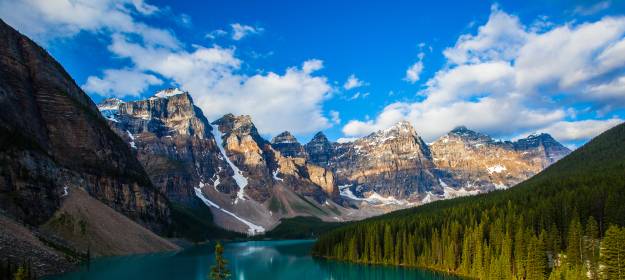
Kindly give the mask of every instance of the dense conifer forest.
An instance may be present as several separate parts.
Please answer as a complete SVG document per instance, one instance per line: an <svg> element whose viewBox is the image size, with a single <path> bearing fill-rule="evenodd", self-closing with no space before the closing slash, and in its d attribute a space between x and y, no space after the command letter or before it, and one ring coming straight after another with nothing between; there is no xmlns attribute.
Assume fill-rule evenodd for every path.
<svg viewBox="0 0 625 280"><path fill-rule="evenodd" d="M314 256L361 263L423 267L475 278L492 279L625 279L625 183L625 123L605 132L571 154L532 178L510 189L477 196L436 202L419 207L396 212L344 226L321 236L313 249Z"/></svg>

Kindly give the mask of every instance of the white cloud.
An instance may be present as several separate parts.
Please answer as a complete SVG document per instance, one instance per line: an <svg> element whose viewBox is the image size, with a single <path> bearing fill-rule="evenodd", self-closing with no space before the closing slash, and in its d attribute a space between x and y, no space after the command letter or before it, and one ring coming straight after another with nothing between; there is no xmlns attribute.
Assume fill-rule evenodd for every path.
<svg viewBox="0 0 625 280"><path fill-rule="evenodd" d="M150 15L155 13L159 11L159 8L153 5L148 4L146 3L142 0L132 0L132 2L134 6L137 11L144 15Z"/></svg>
<svg viewBox="0 0 625 280"><path fill-rule="evenodd" d="M604 120L593 120L571 121L559 121L539 130L550 134L557 139L563 141L572 141L585 140L593 137L623 122L622 118L615 118Z"/></svg>
<svg viewBox="0 0 625 280"><path fill-rule="evenodd" d="M260 33L264 31L264 29L260 27L255 27L248 25L243 25L239 23L233 23L235 24L231 24L232 32L232 39L236 41L240 40L247 36L252 34L256 34Z"/></svg>
<svg viewBox="0 0 625 280"><path fill-rule="evenodd" d="M586 16L595 14L604 10L608 9L611 5L611 1L601 1L599 2L589 6L577 6L572 13Z"/></svg>
<svg viewBox="0 0 625 280"><path fill-rule="evenodd" d="M73 36L82 31L98 33L105 32L133 34L139 35L146 44L165 46L171 48L181 47L179 41L168 31L151 27L145 24L136 21L133 17L135 12L141 15L149 15L157 12L158 8L139 0L123 0L119 1L107 0L28 0L22 1L0 0L0 17L5 21L30 37L44 44L53 39Z"/></svg>
<svg viewBox="0 0 625 280"><path fill-rule="evenodd" d="M220 37L224 36L228 34L225 30L220 29L216 29L206 34L205 37L212 40L217 38Z"/></svg>
<svg viewBox="0 0 625 280"><path fill-rule="evenodd" d="M358 79L355 75L356 74L351 74L346 81L343 86L345 90L349 90L367 85L367 83L363 81Z"/></svg>
<svg viewBox="0 0 625 280"><path fill-rule="evenodd" d="M209 119L214 120L228 113L251 115L262 133L278 133L287 129L295 133L308 133L329 127L333 124L323 113L322 103L329 97L332 89L325 77L315 75L315 72L323 68L322 60L312 59L304 62L301 67L287 68L284 74L270 72L266 74L258 74L250 76L238 73L242 62L236 57L234 48L223 48L216 45L209 48L198 46L192 51L172 50L166 48L146 46L120 35L114 35L109 50L119 57L128 58L136 68L146 72L154 72L172 81L191 93L195 101Z"/></svg>
<svg viewBox="0 0 625 280"><path fill-rule="evenodd" d="M617 123L621 119L612 119L608 121L565 121L571 110L581 102L590 103L597 114L595 119L625 105L625 54L625 17L606 17L593 23L569 24L539 28L529 28L523 25L517 17L506 13L493 6L488 22L478 28L476 34L466 34L459 37L456 44L443 52L448 63L426 82L426 88L419 92L420 100L416 102L397 102L389 105L374 119L348 121L342 130L346 136L362 136L377 130L385 128L400 120L410 120L426 141L430 141L459 125L466 125L471 128L488 133L496 137L508 137L545 128L564 141L587 139L608 126Z"/></svg>
<svg viewBox="0 0 625 280"><path fill-rule="evenodd" d="M311 59L304 62L302 67L302 71L307 74L317 71L323 68L323 61L322 61L318 59Z"/></svg>
<svg viewBox="0 0 625 280"><path fill-rule="evenodd" d="M416 82L420 79L420 75L423 70L424 66L422 61L420 60L419 60L408 68L406 71L405 80L411 83L415 83Z"/></svg>
<svg viewBox="0 0 625 280"><path fill-rule="evenodd" d="M337 111L332 110L332 111L329 112L331 119L332 123L335 124L340 124L341 120L340 117L340 113Z"/></svg>
<svg viewBox="0 0 625 280"><path fill-rule="evenodd" d="M151 85L159 85L163 84L163 81L153 75L130 69L108 69L103 71L104 76L101 78L92 76L87 79L87 81L83 87L86 91L96 93L100 95L108 97L111 96L121 97L128 96L138 96Z"/></svg>
<svg viewBox="0 0 625 280"><path fill-rule="evenodd" d="M70 37L81 32L89 32L97 35L110 37L109 51L118 58L127 59L129 63L125 68L104 70L101 75L88 77L83 87L86 91L106 96L136 96L150 86L163 84L165 80L189 91L209 119L216 119L227 113L251 114L262 133L276 133L287 129L296 133L307 133L328 127L338 120L338 115L333 113L328 117L323 114L322 103L330 96L332 88L325 77L316 74L323 66L323 61L315 59L307 60L299 67L288 68L281 74L270 72L265 74L247 75L240 73L242 61L236 57L234 48L224 48L217 45L210 47L194 45L190 48L181 43L175 35L169 31L148 25L140 21L140 17L151 16L157 13L169 13L168 8L162 9L140 0L32 0L18 1L0 0L0 16L29 36L49 40L61 37ZM262 32L262 28L233 24L233 39L238 40L250 34Z"/></svg>

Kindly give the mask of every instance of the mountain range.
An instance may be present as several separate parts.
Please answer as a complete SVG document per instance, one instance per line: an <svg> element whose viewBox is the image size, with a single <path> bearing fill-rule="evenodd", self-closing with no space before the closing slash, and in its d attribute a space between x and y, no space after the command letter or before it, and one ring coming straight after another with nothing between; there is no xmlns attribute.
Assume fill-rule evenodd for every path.
<svg viewBox="0 0 625 280"><path fill-rule="evenodd" d="M262 233L278 224L281 219L299 216L314 216L326 221L342 221L357 220L403 208L411 207L438 200L481 193L510 187L534 175L571 152L547 134L537 134L515 141L497 141L486 135L463 127L456 128L432 143L425 143L409 122L402 121L389 128L346 143L330 142L322 132L317 133L310 142L303 145L288 131L278 134L270 142L262 137L250 116L236 116L228 114L210 123L194 104L190 93L176 88L162 90L144 100L124 102L118 99L107 99L97 106L112 128L132 149L157 188L171 200L183 204L195 204L198 198L210 207L217 225L230 230L252 234Z"/></svg>

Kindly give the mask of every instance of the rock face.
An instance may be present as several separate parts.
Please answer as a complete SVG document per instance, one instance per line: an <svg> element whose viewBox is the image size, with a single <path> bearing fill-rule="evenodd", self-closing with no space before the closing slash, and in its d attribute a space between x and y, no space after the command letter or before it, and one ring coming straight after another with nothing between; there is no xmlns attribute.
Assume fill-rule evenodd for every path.
<svg viewBox="0 0 625 280"><path fill-rule="evenodd" d="M165 197L153 188L147 175L128 147L107 125L93 102L75 83L63 68L42 48L4 23L0 21L0 107L0 136L0 205L13 216L37 226L49 219L59 206L65 191L73 187L82 188L94 197L127 216L153 229L163 229L168 222L168 208Z"/></svg>
<svg viewBox="0 0 625 280"><path fill-rule="evenodd" d="M98 107L109 124L134 152L154 184L174 202L189 205L200 201L210 207L218 224L228 229L255 234L275 225L280 218L302 215L315 216L327 219L332 214L319 208L324 202L333 200L340 201L333 172L307 162L304 149L290 133L286 132L274 138L273 144L261 137L249 116L236 116L229 114L210 124L194 104L191 95L178 89L166 89L147 99L129 102L112 99L104 100Z"/></svg>
<svg viewBox="0 0 625 280"><path fill-rule="evenodd" d="M385 197L392 196L396 198L410 199L438 185L431 154L427 145L418 135L410 123L406 122L400 122L392 127L375 133L350 143L339 144L334 148L335 153L328 165L334 170L341 185L349 184L360 187L351 191L357 193L373 192Z"/></svg>
<svg viewBox="0 0 625 280"><path fill-rule="evenodd" d="M334 154L334 148L332 144L322 132L317 132L314 136L310 142L305 145L305 150L311 162L318 164L318 165L326 167L329 163Z"/></svg>
<svg viewBox="0 0 625 280"><path fill-rule="evenodd" d="M130 148L136 152L137 158L145 169L154 185L172 201L185 204L194 201L195 194L194 187L198 186L202 180L206 181L222 178L220 186L222 191L230 192L234 190L234 182L227 179L233 174L223 160L219 158L219 150L211 133L212 128L202 113L200 109L194 106L191 96L187 93L176 89L166 89L147 99L131 102L107 99L97 106L107 118L111 127L127 142Z"/></svg>
<svg viewBox="0 0 625 280"><path fill-rule="evenodd" d="M8 218L17 220L34 230L53 217L70 193L81 190L100 203L157 232L163 232L170 224L168 200L155 189L146 173L126 143L111 130L91 99L80 89L64 69L43 49L0 20L0 114L0 209ZM0 250L0 259L13 257L5 250ZM63 239L51 243L63 243Z"/></svg>
<svg viewBox="0 0 625 280"><path fill-rule="evenodd" d="M306 152L303 146L298 142L296 138L287 131L286 131L276 136L272 139L271 144L274 149L279 151L284 156L289 157L293 157L306 158Z"/></svg>
<svg viewBox="0 0 625 280"><path fill-rule="evenodd" d="M512 186L532 176L569 153L568 149L560 144L547 134L531 135L515 142L507 141L495 141L490 136L461 127L456 128L430 145L425 144L409 122L400 122L392 127L372 134L349 143L330 143L322 133L318 133L305 147L309 161L333 170L344 198L371 203L399 205L405 207L453 197L476 194Z"/></svg>
<svg viewBox="0 0 625 280"><path fill-rule="evenodd" d="M570 153L570 149L566 148L554 139L549 134L543 133L538 134L532 134L526 138L520 139L512 144L515 150L525 154L525 158L537 160L540 160L543 168L547 167Z"/></svg>

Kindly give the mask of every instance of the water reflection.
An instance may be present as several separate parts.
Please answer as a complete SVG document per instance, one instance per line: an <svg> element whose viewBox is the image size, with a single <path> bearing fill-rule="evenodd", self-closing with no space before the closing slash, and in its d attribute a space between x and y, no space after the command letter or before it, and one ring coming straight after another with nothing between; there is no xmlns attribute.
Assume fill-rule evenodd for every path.
<svg viewBox="0 0 625 280"><path fill-rule="evenodd" d="M224 257L230 261L229 267L233 272L233 279L294 279L298 280L315 279L422 279L429 280L458 279L449 276L416 269L408 269L393 267L360 265L316 259L312 258L309 253L314 241L300 240L293 241L263 241L232 243L225 244ZM77 271L54 277L48 279L149 279L153 280L164 279L191 279L206 280L211 266L214 260L213 254L214 244L207 244L190 248L183 251L144 255L102 258L93 261L89 267L83 266Z"/></svg>

